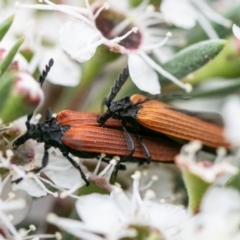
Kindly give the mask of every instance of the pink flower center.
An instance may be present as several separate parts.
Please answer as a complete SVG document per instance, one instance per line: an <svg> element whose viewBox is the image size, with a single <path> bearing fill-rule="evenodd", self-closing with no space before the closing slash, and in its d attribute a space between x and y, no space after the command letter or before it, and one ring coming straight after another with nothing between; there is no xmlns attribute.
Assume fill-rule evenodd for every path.
<svg viewBox="0 0 240 240"><path fill-rule="evenodd" d="M98 16L95 20L95 22L96 26L105 38L111 39L122 36L131 30L134 26L130 24L120 32L119 32L118 36L113 36L112 31L118 24L124 20L125 16L112 10L103 10ZM140 32L139 31L136 33L132 33L124 39L118 43L120 45L128 49L138 49L140 45L142 40L142 36ZM96 9L95 9L94 13L98 10Z"/></svg>

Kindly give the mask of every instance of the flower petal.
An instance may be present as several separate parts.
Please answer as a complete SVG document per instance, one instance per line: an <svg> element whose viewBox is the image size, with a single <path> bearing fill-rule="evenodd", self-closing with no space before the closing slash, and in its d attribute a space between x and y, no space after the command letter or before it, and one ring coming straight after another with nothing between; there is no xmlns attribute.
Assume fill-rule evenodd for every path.
<svg viewBox="0 0 240 240"><path fill-rule="evenodd" d="M148 210L149 217L151 221L152 226L158 227L169 239L173 239L173 236L177 234L179 230L184 224L187 219L187 214L185 209L179 206L174 206L176 205L169 204L151 203Z"/></svg>
<svg viewBox="0 0 240 240"><path fill-rule="evenodd" d="M176 0L166 0L161 3L161 10L164 15L165 19L176 26L188 29L194 27L196 23L196 14L195 12L188 1L180 0L182 1Z"/></svg>
<svg viewBox="0 0 240 240"><path fill-rule="evenodd" d="M60 43L63 49L73 58L80 62L83 62L89 60L95 53L97 46L92 42L96 42L100 38L98 37L97 39L97 34L96 30L95 30L85 23L81 21L69 21L65 23L64 23L60 29L59 34L60 39Z"/></svg>
<svg viewBox="0 0 240 240"><path fill-rule="evenodd" d="M30 196L36 197L40 197L48 195L47 194L36 182L36 181L32 179L27 179L27 178L23 180L20 183L12 185L12 189L15 191L19 189L19 190L23 190L27 192ZM13 181L16 179L12 179Z"/></svg>
<svg viewBox="0 0 240 240"><path fill-rule="evenodd" d="M128 62L130 77L131 75L132 80L140 90L148 92L151 94L159 94L160 92L160 86L156 72L137 54L129 54Z"/></svg>
<svg viewBox="0 0 240 240"><path fill-rule="evenodd" d="M47 50L41 59L40 65L40 69L45 69L46 64L53 55L54 57L54 65L49 72L47 77L48 81L54 84L59 85L72 87L77 86L79 82L81 77L81 69L80 65L75 62L68 57L62 50L61 48L56 48L52 50Z"/></svg>
<svg viewBox="0 0 240 240"><path fill-rule="evenodd" d="M233 34L234 34L236 38L240 39L240 28L235 24L233 24L232 28Z"/></svg>
<svg viewBox="0 0 240 240"><path fill-rule="evenodd" d="M119 223L118 210L116 205L108 195L98 194L99 193L94 193L84 196L82 196L76 203L77 212L83 221L83 222L96 231L100 233L108 233L112 231L118 227Z"/></svg>

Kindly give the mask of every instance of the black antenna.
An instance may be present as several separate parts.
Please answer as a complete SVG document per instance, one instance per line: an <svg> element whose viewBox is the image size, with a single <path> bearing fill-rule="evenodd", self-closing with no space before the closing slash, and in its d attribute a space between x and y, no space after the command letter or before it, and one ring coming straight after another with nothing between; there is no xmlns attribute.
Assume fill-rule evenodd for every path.
<svg viewBox="0 0 240 240"><path fill-rule="evenodd" d="M51 58L49 61L48 65L45 66L45 70L43 70L41 75L39 77L39 81L41 88L50 70L54 63L54 60Z"/></svg>
<svg viewBox="0 0 240 240"><path fill-rule="evenodd" d="M45 67L45 70L43 70L41 75L39 76L39 80L38 80L41 87L42 87L43 84L50 70L54 63L54 60L51 58L48 63ZM33 115L33 112L27 116L27 120L26 124L28 128L28 125Z"/></svg>
<svg viewBox="0 0 240 240"><path fill-rule="evenodd" d="M119 75L118 79L117 79L112 87L108 96L104 101L107 107L111 106L110 105L110 104L116 96L118 92L119 92L123 85L125 83L129 76L129 71L127 66L126 68L124 68L122 73Z"/></svg>

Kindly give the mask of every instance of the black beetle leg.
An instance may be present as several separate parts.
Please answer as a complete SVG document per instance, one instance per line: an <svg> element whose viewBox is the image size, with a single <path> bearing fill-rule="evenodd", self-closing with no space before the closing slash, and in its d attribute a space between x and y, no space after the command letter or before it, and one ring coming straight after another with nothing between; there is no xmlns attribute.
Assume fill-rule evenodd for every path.
<svg viewBox="0 0 240 240"><path fill-rule="evenodd" d="M40 172L41 170L47 166L49 159L49 154L47 150L48 150L48 147L45 147L44 155L42 159L42 163L41 167L38 167L33 169L27 172L32 172L36 174ZM12 181L12 183L16 183L17 184L23 180L22 176L21 178L15 179L17 180Z"/></svg>
<svg viewBox="0 0 240 240"><path fill-rule="evenodd" d="M132 138L130 134L127 130L124 123L123 123L122 127L124 132L127 143L128 148L130 151L130 153L128 157L132 157L133 154L135 149L134 143Z"/></svg>
<svg viewBox="0 0 240 240"><path fill-rule="evenodd" d="M68 154L69 153L63 153L63 154L76 169L79 170L81 176L84 181L85 181L87 187L89 184L89 182L86 176L82 170L79 164L71 158Z"/></svg>
<svg viewBox="0 0 240 240"><path fill-rule="evenodd" d="M147 159L146 163L147 162L149 165L151 161L151 156L147 147L143 141L141 136L138 134L137 135L139 142L142 147L144 152Z"/></svg>

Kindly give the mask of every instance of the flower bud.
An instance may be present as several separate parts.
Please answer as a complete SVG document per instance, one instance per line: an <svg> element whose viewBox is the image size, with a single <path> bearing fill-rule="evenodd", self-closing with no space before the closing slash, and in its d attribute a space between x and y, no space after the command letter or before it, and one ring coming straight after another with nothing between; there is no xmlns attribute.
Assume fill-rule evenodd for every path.
<svg viewBox="0 0 240 240"><path fill-rule="evenodd" d="M7 86L12 85L9 89L8 94L4 96L1 100L2 104L0 106L0 116L4 123L10 122L24 115L32 113L37 106L43 102L44 97L43 92L39 84L34 80L32 76L26 73L20 72L12 78L10 77L4 81L7 81Z"/></svg>

